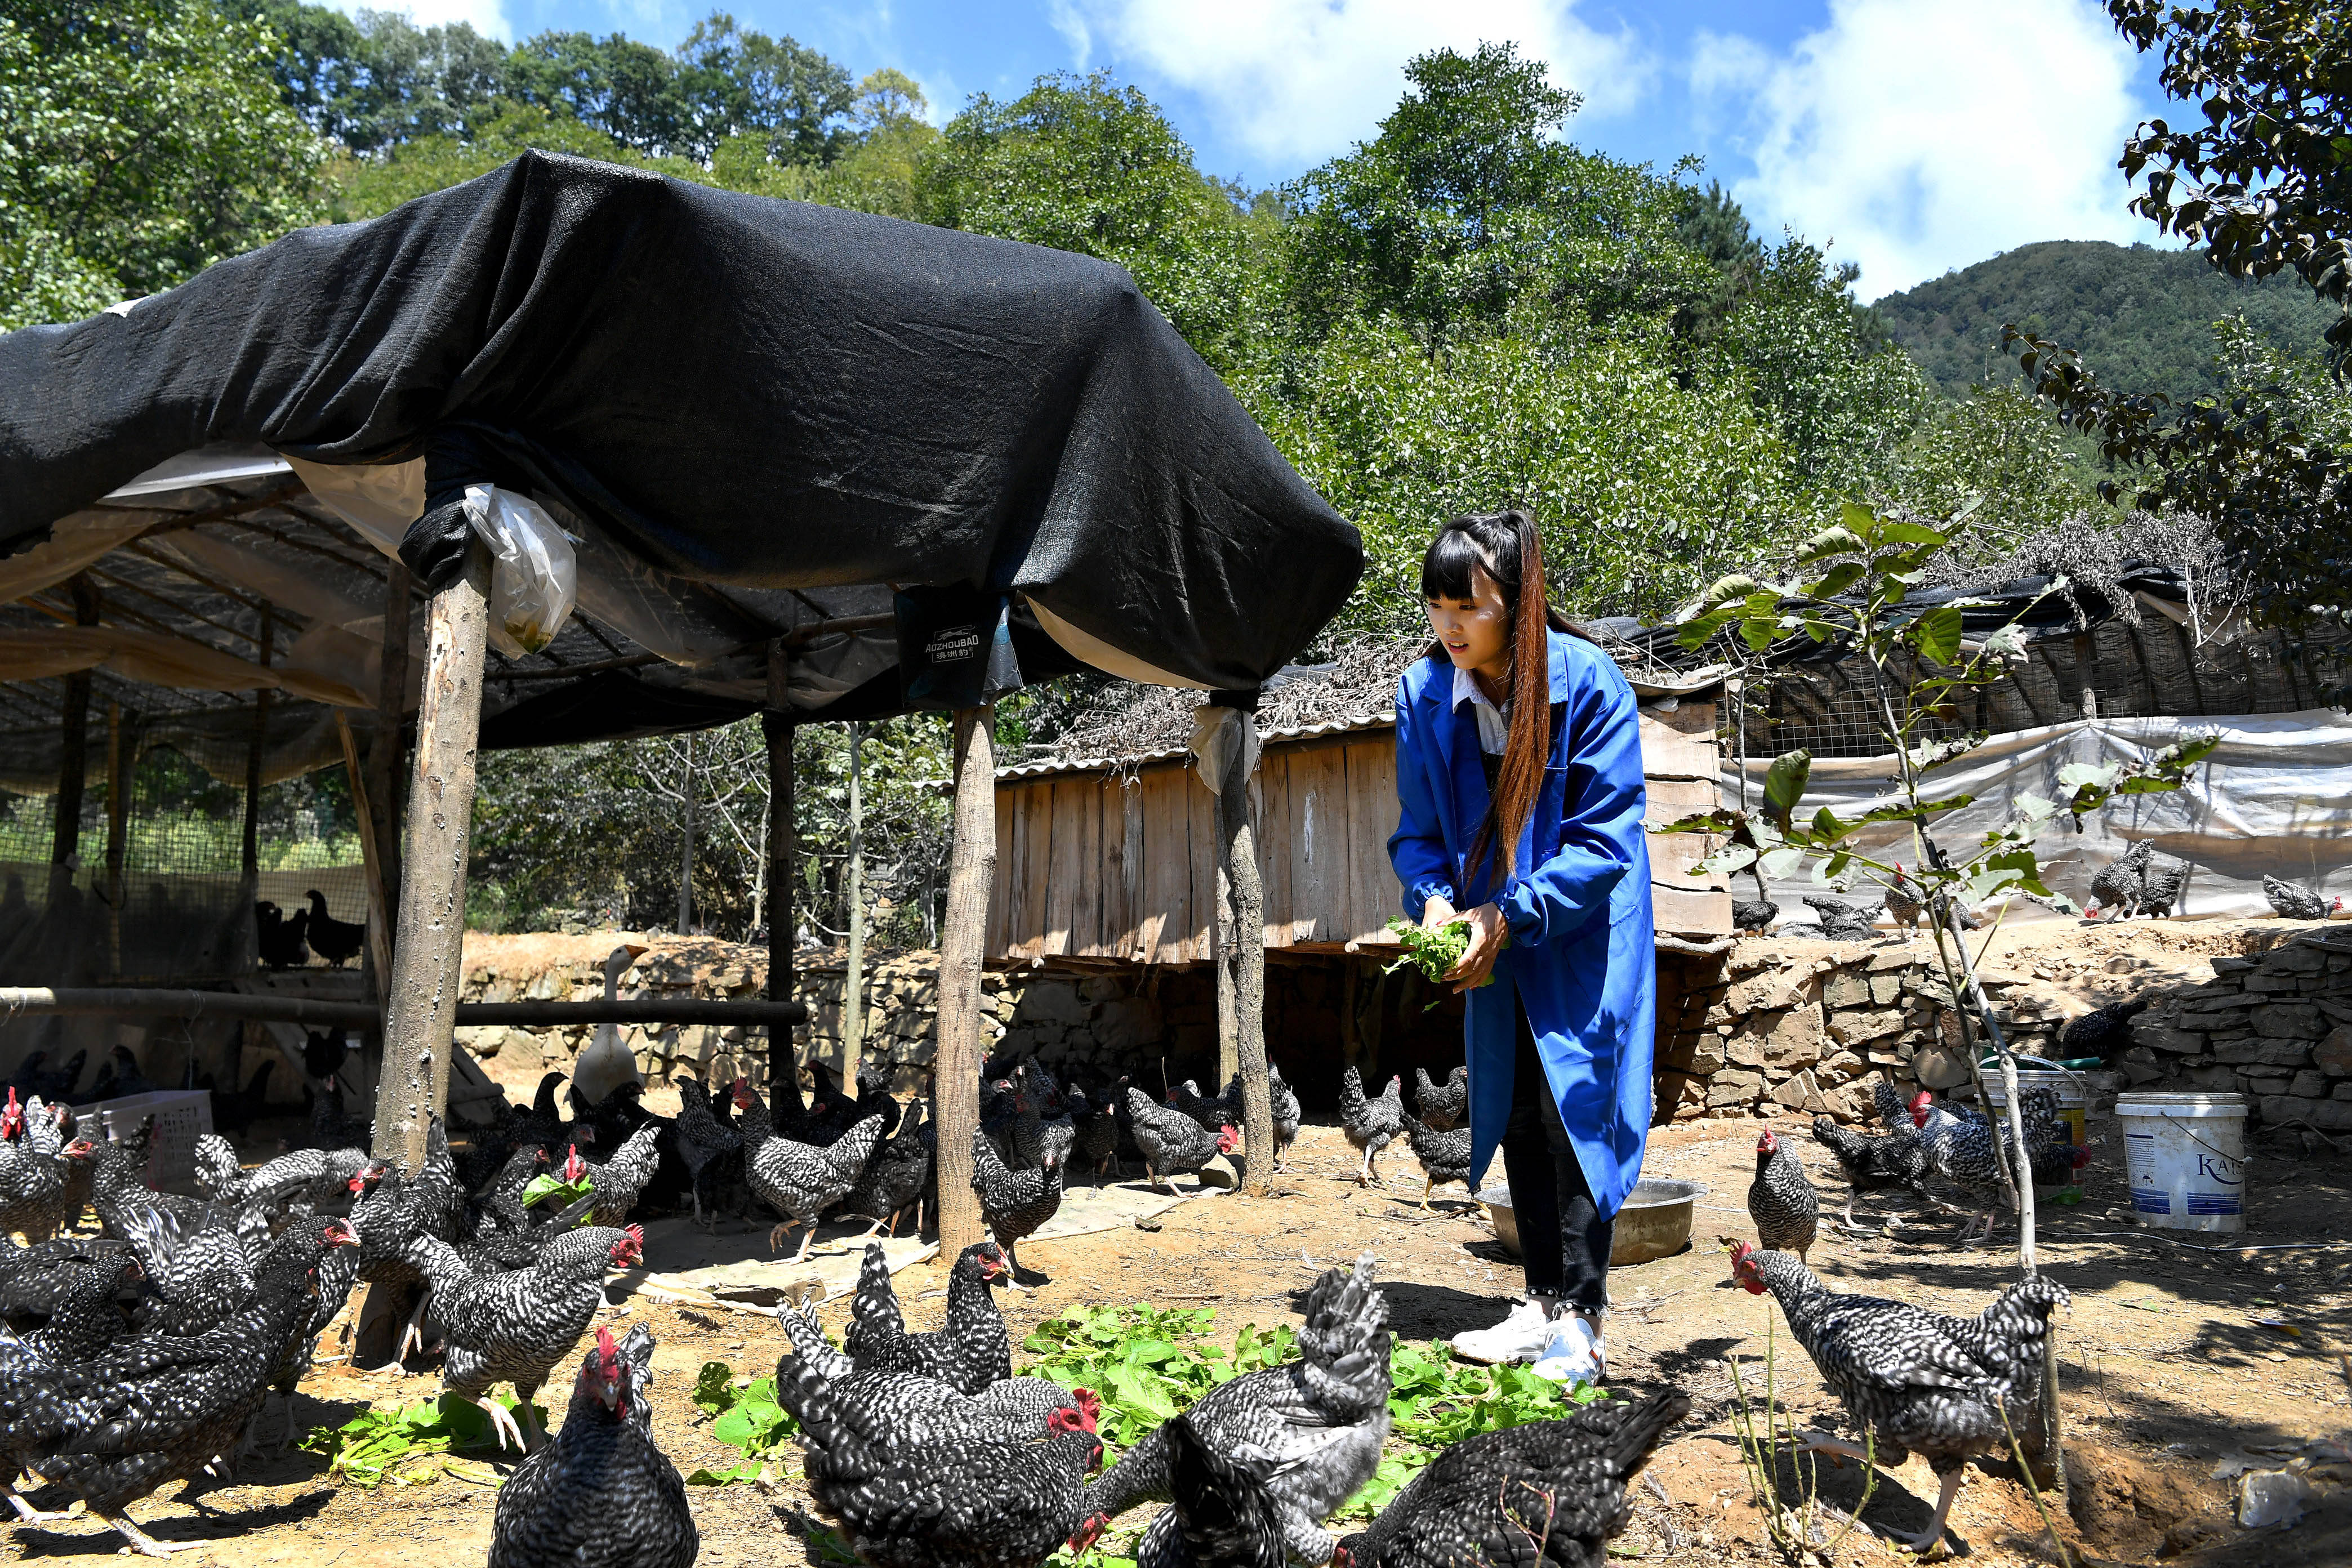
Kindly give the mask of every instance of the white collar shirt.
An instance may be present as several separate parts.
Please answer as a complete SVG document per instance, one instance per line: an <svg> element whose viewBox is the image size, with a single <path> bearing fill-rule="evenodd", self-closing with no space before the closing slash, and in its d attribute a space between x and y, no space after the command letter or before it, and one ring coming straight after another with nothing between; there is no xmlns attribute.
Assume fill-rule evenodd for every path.
<svg viewBox="0 0 2352 1568"><path fill-rule="evenodd" d="M1481 751L1490 755L1500 755L1506 751L1508 730L1508 702L1499 709L1484 694L1471 670L1456 666L1454 670L1451 707L1457 712L1465 702L1472 703L1478 728Z"/></svg>

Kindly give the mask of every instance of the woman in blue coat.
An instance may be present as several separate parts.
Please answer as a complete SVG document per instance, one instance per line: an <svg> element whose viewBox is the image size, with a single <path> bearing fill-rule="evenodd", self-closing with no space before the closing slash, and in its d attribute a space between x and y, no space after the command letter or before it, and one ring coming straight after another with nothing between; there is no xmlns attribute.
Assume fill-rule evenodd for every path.
<svg viewBox="0 0 2352 1568"><path fill-rule="evenodd" d="M1598 1381L1604 1367L1603 1321L1613 1218L1639 1176L1649 1121L1656 983L1635 697L1612 658L1569 630L1546 602L1540 541L1532 518L1508 513L1455 519L1442 529L1425 554L1421 586L1437 641L1401 679L1395 704L1400 825L1389 846L1409 916L1432 928L1466 915L1472 942L1448 979L1465 994L1474 1190L1499 1147L1512 1191L1528 1296L1500 1325L1455 1336L1456 1350L1482 1362L1529 1361L1539 1373L1568 1381Z"/></svg>

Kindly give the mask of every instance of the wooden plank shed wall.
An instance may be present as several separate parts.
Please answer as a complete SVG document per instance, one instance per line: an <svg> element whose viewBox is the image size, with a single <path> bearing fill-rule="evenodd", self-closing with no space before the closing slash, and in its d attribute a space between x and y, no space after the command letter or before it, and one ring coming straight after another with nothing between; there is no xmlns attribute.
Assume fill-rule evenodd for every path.
<svg viewBox="0 0 2352 1568"><path fill-rule="evenodd" d="M1215 903L1214 799L1181 759L1150 763L1125 778L1107 769L999 779L995 792L999 852L985 952L992 962L1063 961L1186 963L1212 958L1210 922ZM1393 731L1387 725L1266 742L1253 788L1267 947L1335 952L1355 939L1378 937L1399 909L1398 886L1385 847L1397 821ZM1646 709L1641 717L1651 822L1661 822L1716 805L1719 781L1713 702L1685 700L1674 710ZM1693 837L1652 835L1653 906L1660 931L1696 939L1729 931L1729 897L1722 884L1683 876L1711 842Z"/></svg>

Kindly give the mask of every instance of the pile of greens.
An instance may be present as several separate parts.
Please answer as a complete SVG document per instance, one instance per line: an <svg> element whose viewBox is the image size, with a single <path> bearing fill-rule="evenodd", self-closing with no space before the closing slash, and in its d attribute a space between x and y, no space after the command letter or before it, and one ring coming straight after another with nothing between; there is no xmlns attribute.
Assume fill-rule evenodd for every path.
<svg viewBox="0 0 2352 1568"><path fill-rule="evenodd" d="M316 1426L299 1441L300 1448L327 1456L329 1477L340 1476L365 1489L373 1489L388 1480L399 1487L431 1484L445 1475L477 1484L496 1485L500 1477L485 1464L452 1458L457 1450L497 1447L488 1415L473 1402L452 1393L404 1408L365 1410L340 1426ZM493 1395L511 1412L517 1405L509 1394ZM544 1407L533 1406L542 1428L548 1420Z"/></svg>
<svg viewBox="0 0 2352 1568"><path fill-rule="evenodd" d="M757 1378L738 1388L732 1368L724 1362L704 1363L690 1397L694 1404L711 1415L711 1435L719 1443L742 1450L745 1459L720 1471L698 1468L686 1478L689 1485L721 1485L759 1479L766 1455L784 1446L798 1430L795 1419L779 1405L773 1375Z"/></svg>

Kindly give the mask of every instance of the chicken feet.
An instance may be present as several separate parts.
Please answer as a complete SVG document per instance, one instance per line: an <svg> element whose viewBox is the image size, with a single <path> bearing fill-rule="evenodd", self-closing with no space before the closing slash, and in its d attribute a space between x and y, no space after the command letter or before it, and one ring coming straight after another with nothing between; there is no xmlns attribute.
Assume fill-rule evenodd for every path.
<svg viewBox="0 0 2352 1568"><path fill-rule="evenodd" d="M817 1224L814 1220L807 1222L801 1247L791 1260L796 1264L807 1260L817 1230ZM788 1220L772 1228L769 1246L772 1254L780 1247L783 1239L794 1229L800 1227L803 1222Z"/></svg>
<svg viewBox="0 0 2352 1568"><path fill-rule="evenodd" d="M36 1510L13 1485L0 1483L0 1496L4 1494L20 1522L36 1523L54 1521L68 1518L71 1510L46 1511Z"/></svg>
<svg viewBox="0 0 2352 1568"><path fill-rule="evenodd" d="M108 1513L93 1509L92 1512L111 1526L130 1542L133 1550L143 1555L165 1558L177 1552L201 1549L210 1543L204 1542L163 1542L151 1538L132 1521L126 1513Z"/></svg>
<svg viewBox="0 0 2352 1568"><path fill-rule="evenodd" d="M473 1401L486 1413L500 1449L504 1450L508 1445L508 1435L511 1432L516 1446L528 1453L530 1446L514 1415L490 1394L487 1392ZM528 1402L523 1405L528 1413Z"/></svg>

